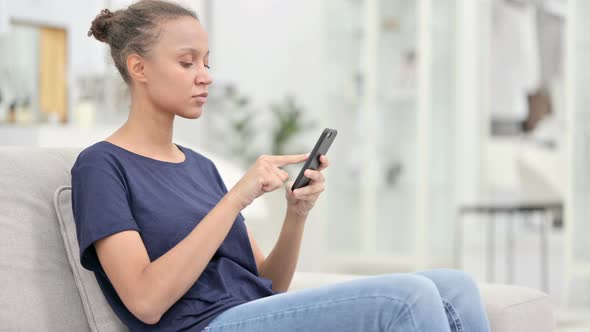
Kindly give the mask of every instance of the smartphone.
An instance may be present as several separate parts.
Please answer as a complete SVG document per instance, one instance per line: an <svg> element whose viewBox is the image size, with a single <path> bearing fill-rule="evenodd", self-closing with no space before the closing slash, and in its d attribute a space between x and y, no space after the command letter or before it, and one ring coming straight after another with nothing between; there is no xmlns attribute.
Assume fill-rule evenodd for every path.
<svg viewBox="0 0 590 332"><path fill-rule="evenodd" d="M291 189L292 190L306 186L310 183L311 179L303 175L306 169L318 170L320 163L319 159L321 155L326 155L328 150L332 144L337 134L337 130L328 128L325 128L320 136L308 158L299 173Z"/></svg>

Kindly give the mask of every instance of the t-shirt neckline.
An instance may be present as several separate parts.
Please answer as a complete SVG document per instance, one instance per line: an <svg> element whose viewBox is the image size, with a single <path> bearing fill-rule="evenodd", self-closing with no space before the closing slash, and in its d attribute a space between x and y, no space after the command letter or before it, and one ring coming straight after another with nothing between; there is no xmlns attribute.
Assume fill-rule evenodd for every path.
<svg viewBox="0 0 590 332"><path fill-rule="evenodd" d="M189 162L189 154L185 148L179 144L173 143L175 145L184 153L185 159L181 162L172 162L164 161L152 158L142 155L136 153L105 140L102 140L101 143L106 144L135 158L143 160L153 164L166 166L171 167L181 167L186 166Z"/></svg>

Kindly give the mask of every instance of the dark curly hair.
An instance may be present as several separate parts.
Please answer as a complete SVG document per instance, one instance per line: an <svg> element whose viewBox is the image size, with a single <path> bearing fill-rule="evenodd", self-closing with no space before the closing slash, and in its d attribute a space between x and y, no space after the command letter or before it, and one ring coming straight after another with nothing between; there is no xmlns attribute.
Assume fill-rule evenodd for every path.
<svg viewBox="0 0 590 332"><path fill-rule="evenodd" d="M107 43L110 47L111 55L115 65L126 83L130 84L130 79L126 64L126 59L129 54L135 53L143 57L150 51L150 47L158 39L158 25L167 20L180 17L191 17L199 21L198 17L195 12L178 4L159 0L141 0L131 5L127 8L112 12L107 9L102 10L92 22L88 36L94 36L97 40Z"/></svg>

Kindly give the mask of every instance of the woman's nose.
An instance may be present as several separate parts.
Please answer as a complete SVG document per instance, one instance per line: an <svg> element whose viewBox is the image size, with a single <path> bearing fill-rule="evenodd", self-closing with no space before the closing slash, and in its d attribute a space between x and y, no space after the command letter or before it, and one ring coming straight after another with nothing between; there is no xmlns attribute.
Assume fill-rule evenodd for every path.
<svg viewBox="0 0 590 332"><path fill-rule="evenodd" d="M210 85L213 81L212 75L209 73L207 68L203 66L202 68L196 76L196 83L199 85Z"/></svg>

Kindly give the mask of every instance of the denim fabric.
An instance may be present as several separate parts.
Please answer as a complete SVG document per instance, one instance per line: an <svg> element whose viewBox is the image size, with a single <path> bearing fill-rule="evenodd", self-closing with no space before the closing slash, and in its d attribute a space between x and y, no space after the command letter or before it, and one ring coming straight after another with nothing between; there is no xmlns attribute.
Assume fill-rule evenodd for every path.
<svg viewBox="0 0 590 332"><path fill-rule="evenodd" d="M337 331L341 332L356 331L459 332L489 332L490 328L477 286L468 275L459 271L442 269L414 273L377 275L316 288L278 294L249 302L229 309L218 316L203 331L215 332L294 331Z"/></svg>

